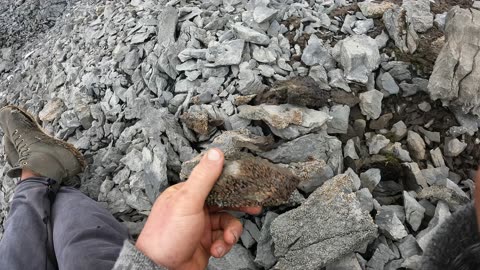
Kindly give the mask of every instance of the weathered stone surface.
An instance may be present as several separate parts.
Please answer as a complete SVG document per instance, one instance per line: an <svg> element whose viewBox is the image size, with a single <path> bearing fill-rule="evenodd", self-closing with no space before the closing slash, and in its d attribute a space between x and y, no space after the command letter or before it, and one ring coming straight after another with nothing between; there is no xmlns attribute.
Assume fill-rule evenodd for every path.
<svg viewBox="0 0 480 270"><path fill-rule="evenodd" d="M267 123L274 134L280 137L288 139L293 139L312 131L318 130L330 119L329 115L323 112L287 104L281 105L261 105L257 106L243 105L238 107L240 117L252 120L261 120Z"/></svg>
<svg viewBox="0 0 480 270"><path fill-rule="evenodd" d="M333 55L337 62L343 67L346 79L348 80L365 84L368 82L368 77L373 70L377 69L380 64L380 55L375 40L365 35L357 35L346 38L337 43L333 50Z"/></svg>
<svg viewBox="0 0 480 270"><path fill-rule="evenodd" d="M275 142L272 136L259 136L254 134L247 129L240 129L238 130L226 131L214 139L210 146L211 148L216 147L222 150L225 155L229 156L234 154L244 149L245 148L255 152L266 150Z"/></svg>
<svg viewBox="0 0 480 270"><path fill-rule="evenodd" d="M354 253L352 253L348 255L343 257L335 262L328 265L327 264L326 270L342 270L346 269L353 270L361 270L362 268L359 263Z"/></svg>
<svg viewBox="0 0 480 270"><path fill-rule="evenodd" d="M407 143L410 150L412 154L413 158L418 159L416 160L421 160L425 159L425 148L426 146L424 141L418 133L412 131L408 131Z"/></svg>
<svg viewBox="0 0 480 270"><path fill-rule="evenodd" d="M433 236L436 232L441 224L449 217L451 216L448 205L444 201L439 201L436 208L435 212L435 216L433 218L429 223L428 227L424 230L419 233L416 238L419 245L424 252L426 248Z"/></svg>
<svg viewBox="0 0 480 270"><path fill-rule="evenodd" d="M268 45L270 42L270 38L266 35L248 27L244 26L238 23L233 26L233 30L234 30L238 38L255 44L264 45Z"/></svg>
<svg viewBox="0 0 480 270"><path fill-rule="evenodd" d="M402 222L398 217L395 212L384 208L377 211L378 212L375 218L375 222L379 228L385 235L393 240L399 240L403 238L408 235L408 233L405 227Z"/></svg>
<svg viewBox="0 0 480 270"><path fill-rule="evenodd" d="M258 154L258 155L275 163L283 163L285 164L297 162L304 162L314 158L320 160L325 160L331 167L335 173L342 170L343 165L342 148L341 142L335 137L328 135L324 132L316 134L309 134L288 142L281 144L276 148L272 150Z"/></svg>
<svg viewBox="0 0 480 270"><path fill-rule="evenodd" d="M346 255L366 244L376 236L376 227L373 223L371 217L365 212L361 211L360 205L353 192L353 182L348 175L339 175L327 182L313 193L309 197L300 207L282 214L273 221L271 228L272 237L274 241L275 255L279 259L274 268L285 269L314 269L323 267L333 262L338 258Z"/></svg>
<svg viewBox="0 0 480 270"><path fill-rule="evenodd" d="M306 65L310 66L319 65L323 66L327 65L331 65L333 59L329 48L324 47L323 43L316 35L312 35L309 40L307 46L303 52L301 59Z"/></svg>
<svg viewBox="0 0 480 270"><path fill-rule="evenodd" d="M479 44L479 35L473 34L474 33L480 32L480 11L475 9L468 10L457 7L453 7L447 16L446 35L446 43L439 55L436 61L434 69L429 81L428 88L430 95L433 100L441 99L442 101L461 106L464 112L470 112L480 117L480 94L478 81L480 77L480 71L477 67L479 60L478 48L475 44Z"/></svg>
<svg viewBox="0 0 480 270"><path fill-rule="evenodd" d="M358 5L364 16L369 17L373 17L377 18L378 17L382 17L385 12L389 9L392 9L395 5L395 4L391 2L387 2L383 1L379 3L371 2L366 2L359 2Z"/></svg>
<svg viewBox="0 0 480 270"><path fill-rule="evenodd" d="M205 54L205 58L209 61L214 63L210 65L213 67L220 66L233 65L237 65L241 63L241 59L243 52L245 44L244 40L239 39L230 41L222 43L209 47Z"/></svg>
<svg viewBox="0 0 480 270"><path fill-rule="evenodd" d="M382 110L382 101L384 96L380 91L376 90L371 90L360 94L360 107L363 115L364 115L371 119L377 119L380 117Z"/></svg>
<svg viewBox="0 0 480 270"><path fill-rule="evenodd" d="M366 266L368 270L384 269L385 265L391 260L395 258L395 255L388 246L382 243L377 247L372 257L368 262Z"/></svg>
<svg viewBox="0 0 480 270"><path fill-rule="evenodd" d="M360 179L362 184L361 186L365 188L368 188L370 192L372 192L381 180L381 171L378 169L373 168L365 172L360 174Z"/></svg>
<svg viewBox="0 0 480 270"><path fill-rule="evenodd" d="M332 178L334 175L334 173L330 166L326 164L326 162L322 160L311 160L304 162L296 163L292 163L288 164L287 168L296 176L301 179L301 181L298 186L300 190L306 193L311 193L320 186L327 180Z"/></svg>
<svg viewBox="0 0 480 270"><path fill-rule="evenodd" d="M328 121L327 127L328 126L327 132L330 134L346 134L348 130L349 119L350 113L350 107L346 105L335 105L330 108L329 116L330 115L332 120Z"/></svg>
<svg viewBox="0 0 480 270"><path fill-rule="evenodd" d="M53 121L59 118L66 109L64 102L60 99L56 98L58 99L53 99L46 104L43 109L39 113L39 119L42 121L47 121L45 122Z"/></svg>
<svg viewBox="0 0 480 270"><path fill-rule="evenodd" d="M406 19L407 23L413 25L414 30L417 32L425 32L433 27L433 15L430 11L430 0L404 0L402 6L406 11Z"/></svg>
<svg viewBox="0 0 480 270"><path fill-rule="evenodd" d="M445 155L449 157L455 157L459 155L464 151L467 146L467 144L458 140L459 139L455 138L446 143L444 150L445 151Z"/></svg>

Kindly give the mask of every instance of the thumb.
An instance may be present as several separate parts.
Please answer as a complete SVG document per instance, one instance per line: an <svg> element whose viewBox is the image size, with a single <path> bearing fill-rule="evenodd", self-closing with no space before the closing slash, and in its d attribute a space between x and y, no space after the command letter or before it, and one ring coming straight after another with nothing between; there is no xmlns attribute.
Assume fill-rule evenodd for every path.
<svg viewBox="0 0 480 270"><path fill-rule="evenodd" d="M192 202L203 205L203 204L218 178L220 177L223 168L224 156L221 150L214 148L206 153L202 158L200 162L193 170L190 176L183 187L191 197Z"/></svg>

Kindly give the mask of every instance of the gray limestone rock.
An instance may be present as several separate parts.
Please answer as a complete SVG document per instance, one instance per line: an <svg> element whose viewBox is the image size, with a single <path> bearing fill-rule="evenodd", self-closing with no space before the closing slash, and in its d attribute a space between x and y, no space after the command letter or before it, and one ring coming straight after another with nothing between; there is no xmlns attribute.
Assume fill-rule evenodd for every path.
<svg viewBox="0 0 480 270"><path fill-rule="evenodd" d="M415 190L420 187L425 188L429 187L428 186L427 180L422 173L417 163L411 162L413 163L405 163L402 165L406 167L408 172L407 177L407 185L411 188L409 189Z"/></svg>
<svg viewBox="0 0 480 270"><path fill-rule="evenodd" d="M445 167L445 162L442 153L441 149L437 147L437 148L430 150L430 154L432 161L436 168L437 167Z"/></svg>
<svg viewBox="0 0 480 270"><path fill-rule="evenodd" d="M421 171L424 177L429 185L435 185L437 181L447 179L449 176L449 168L444 166L445 167L435 168L430 168L424 169Z"/></svg>
<svg viewBox="0 0 480 270"><path fill-rule="evenodd" d="M257 154L260 156L270 160L275 163L282 163L286 164L296 162L304 162L314 158L320 160L325 160L331 167L335 173L343 170L342 143L335 137L327 135L324 131L317 134L314 133L303 136L291 141L280 144L278 147L272 150Z"/></svg>
<svg viewBox="0 0 480 270"><path fill-rule="evenodd" d="M377 86L387 94L386 96L390 95L394 95L398 94L400 89L399 87L392 76L387 72L386 72L377 77Z"/></svg>
<svg viewBox="0 0 480 270"><path fill-rule="evenodd" d="M441 99L445 103L449 102L455 105L459 105L465 113L470 112L480 117L479 89L478 80L480 76L480 72L477 66L479 55L477 45L479 41L479 36L470 34L480 30L480 10L472 9L462 9L458 6L451 9L447 16L446 35L446 43L439 55L436 61L433 72L429 80L428 89L430 96L433 100Z"/></svg>
<svg viewBox="0 0 480 270"><path fill-rule="evenodd" d="M353 30L353 32L358 35L366 34L368 32L374 27L374 20L372 19L367 19L365 20L360 20L356 21Z"/></svg>
<svg viewBox="0 0 480 270"><path fill-rule="evenodd" d="M411 162L412 160L408 151L402 148L401 144L399 143L394 143L393 148L393 155L397 158L403 162Z"/></svg>
<svg viewBox="0 0 480 270"><path fill-rule="evenodd" d="M407 23L413 25L414 30L417 32L425 32L433 27L433 15L430 11L430 0L404 0L402 6L406 11L406 19Z"/></svg>
<svg viewBox="0 0 480 270"><path fill-rule="evenodd" d="M426 146L424 141L418 133L412 131L408 131L407 142L408 147L412 154L413 158L417 159L418 160L424 160L426 156L425 151Z"/></svg>
<svg viewBox="0 0 480 270"><path fill-rule="evenodd" d="M352 270L362 270L362 268L359 263L357 258L354 253L351 253L328 265L327 264L326 270L343 270L347 269Z"/></svg>
<svg viewBox="0 0 480 270"><path fill-rule="evenodd" d="M446 143L445 148L444 146L445 155L449 157L456 157L459 155L466 149L467 145L466 143L462 142L456 138L454 138Z"/></svg>
<svg viewBox="0 0 480 270"><path fill-rule="evenodd" d="M408 130L407 131L407 127L403 121L399 121L392 126L391 132L393 133L394 137L395 140L398 141L402 140L407 134Z"/></svg>
<svg viewBox="0 0 480 270"><path fill-rule="evenodd" d="M212 45L214 46L209 47L205 54L206 61L212 62L211 67L231 65L236 65L240 64L245 44L244 40L239 39L235 40L229 41L223 43Z"/></svg>
<svg viewBox="0 0 480 270"><path fill-rule="evenodd" d="M362 210L363 210L369 213L374 209L373 202L373 197L369 189L368 188L364 188L355 192L356 195L358 200L359 200Z"/></svg>
<svg viewBox="0 0 480 270"><path fill-rule="evenodd" d="M330 119L329 115L323 112L287 104L277 105L267 105L263 104L258 106L243 105L238 107L240 117L252 120L261 120L268 124L274 134L285 139L293 139L312 131L318 130Z"/></svg>
<svg viewBox="0 0 480 270"><path fill-rule="evenodd" d="M407 230L402 222L398 217L395 212L382 208L378 212L375 218L375 222L378 226L381 232L383 232L385 235L393 240L399 240L407 236L408 234Z"/></svg>
<svg viewBox="0 0 480 270"><path fill-rule="evenodd" d="M404 258L409 258L409 257L422 254L422 251L419 246L415 238L415 237L410 234L400 241L396 243L400 252L401 256Z"/></svg>
<svg viewBox="0 0 480 270"><path fill-rule="evenodd" d="M381 150L388 146L390 144L390 140L384 136L379 134L377 134L375 135L367 141L367 145L369 149L369 153L372 155L379 154Z"/></svg>
<svg viewBox="0 0 480 270"><path fill-rule="evenodd" d="M302 179L297 188L302 191L308 194L312 192L322 185L326 180L331 179L334 175L332 168L323 160L310 160L310 161L295 163L291 163L286 166L293 174Z"/></svg>
<svg viewBox="0 0 480 270"><path fill-rule="evenodd" d="M395 255L390 248L386 245L382 243L377 247L372 257L368 262L366 266L366 270L371 270L384 269L385 265L391 260L395 258Z"/></svg>
<svg viewBox="0 0 480 270"><path fill-rule="evenodd" d="M279 216L276 213L269 211L265 216L262 228L261 227L260 237L257 244L257 250L255 259L255 263L267 269L271 268L277 261L277 259L274 254L273 245L273 240L271 234L270 229L272 222Z"/></svg>
<svg viewBox="0 0 480 270"><path fill-rule="evenodd" d="M355 160L359 159L359 157L356 151L354 141L351 139L349 139L345 145L343 151L344 149L344 157L349 157Z"/></svg>
<svg viewBox="0 0 480 270"><path fill-rule="evenodd" d="M329 48L324 46L322 41L315 35L312 35L309 40L308 44L304 50L301 58L302 62L309 66L320 65L324 66L331 65L332 61L333 61L330 50Z"/></svg>
<svg viewBox="0 0 480 270"><path fill-rule="evenodd" d="M381 173L380 169L372 168L360 174L361 186L368 189L371 193L375 188L380 182L381 180Z"/></svg>
<svg viewBox="0 0 480 270"><path fill-rule="evenodd" d="M351 92L351 89L345 79L344 75L343 70L339 69L333 69L328 72L328 76L330 81L330 86L332 87L341 89L347 92Z"/></svg>
<svg viewBox="0 0 480 270"><path fill-rule="evenodd" d="M253 12L253 17L255 21L256 22L260 24L270 20L276 15L278 11L275 9L269 8L265 6L261 5L256 7L255 8Z"/></svg>
<svg viewBox="0 0 480 270"><path fill-rule="evenodd" d="M366 84L368 81L368 77L372 71L376 70L380 64L380 55L375 40L365 35L354 35L338 42L335 46L332 53L337 62L342 66L347 80Z"/></svg>
<svg viewBox="0 0 480 270"><path fill-rule="evenodd" d="M244 26L240 23L235 23L232 28L238 38L251 43L262 45L268 45L270 42L270 38L266 35L246 26Z"/></svg>
<svg viewBox="0 0 480 270"><path fill-rule="evenodd" d="M317 82L318 83L320 88L323 89L330 89L330 87L328 81L328 76L326 71L324 67L319 65L317 65L312 67L311 66L309 73L309 77L313 78L315 82Z"/></svg>
<svg viewBox="0 0 480 270"><path fill-rule="evenodd" d="M435 216L433 218L429 223L428 227L424 230L419 233L416 237L418 244L424 252L433 236L436 232L441 224L449 217L451 216L448 205L444 201L439 201L436 208L435 212Z"/></svg>
<svg viewBox="0 0 480 270"><path fill-rule="evenodd" d="M404 201L405 213L407 222L409 223L414 231L417 231L419 228L423 219L425 211L425 208L416 201L408 192L404 191L403 193Z"/></svg>
<svg viewBox="0 0 480 270"><path fill-rule="evenodd" d="M44 122L49 122L59 118L65 110L66 108L64 102L60 99L56 98L51 100L50 100L39 113L39 119Z"/></svg>
<svg viewBox="0 0 480 270"><path fill-rule="evenodd" d="M376 235L376 227L373 223L371 217L365 212L361 211L360 205L353 192L353 182L348 175L338 175L326 183L309 196L306 202L299 207L281 215L274 220L271 226L271 231L275 249L275 256L279 259L274 268L283 269L314 269L323 267L352 252L370 242Z"/></svg>
<svg viewBox="0 0 480 270"><path fill-rule="evenodd" d="M360 107L363 115L364 115L371 119L377 119L380 117L382 110L382 104L383 96L384 96L380 91L376 90L371 90L360 94Z"/></svg>
<svg viewBox="0 0 480 270"><path fill-rule="evenodd" d="M329 134L346 134L348 130L349 119L350 113L350 107L346 105L335 105L330 108L329 116L330 115L331 116L331 120L327 123L328 128L327 131Z"/></svg>

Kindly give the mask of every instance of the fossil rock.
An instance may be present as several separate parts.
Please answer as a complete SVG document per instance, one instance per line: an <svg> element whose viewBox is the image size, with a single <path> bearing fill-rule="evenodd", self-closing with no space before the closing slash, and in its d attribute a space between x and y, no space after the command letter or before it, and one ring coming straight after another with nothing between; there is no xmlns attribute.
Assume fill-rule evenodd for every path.
<svg viewBox="0 0 480 270"><path fill-rule="evenodd" d="M225 155L225 159L224 168L222 174L211 191L207 199L208 204L223 207L258 206L276 206L287 203L291 194L299 183L301 179L294 175L287 169L274 164L264 159L256 157L246 153L235 153L230 155ZM184 163L182 167L181 177L186 179L196 165L200 161L202 154L190 161Z"/></svg>

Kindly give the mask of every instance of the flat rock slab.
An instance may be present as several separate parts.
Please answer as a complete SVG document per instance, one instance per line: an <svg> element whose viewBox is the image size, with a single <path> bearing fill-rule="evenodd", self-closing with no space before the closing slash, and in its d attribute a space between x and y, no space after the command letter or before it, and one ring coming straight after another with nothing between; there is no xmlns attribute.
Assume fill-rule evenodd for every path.
<svg viewBox="0 0 480 270"><path fill-rule="evenodd" d="M299 207L281 215L272 222L271 231L275 249L275 255L279 260L273 269L319 269L348 254L360 248L375 238L377 234L377 227L368 213L363 211L358 200L353 192L354 184L350 175L338 175L326 183L310 195L306 202Z"/></svg>

